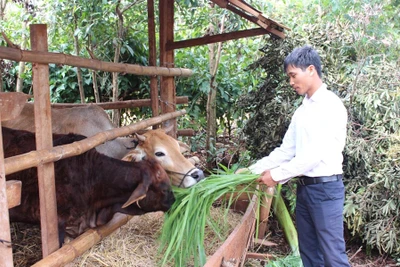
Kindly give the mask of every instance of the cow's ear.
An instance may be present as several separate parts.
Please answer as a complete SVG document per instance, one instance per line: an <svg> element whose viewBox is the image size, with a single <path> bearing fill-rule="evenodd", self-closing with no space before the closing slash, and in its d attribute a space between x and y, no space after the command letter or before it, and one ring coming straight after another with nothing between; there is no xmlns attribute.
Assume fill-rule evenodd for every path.
<svg viewBox="0 0 400 267"><path fill-rule="evenodd" d="M136 161L136 157L134 156L138 153L134 150L131 151L122 158L123 161L135 162Z"/></svg>
<svg viewBox="0 0 400 267"><path fill-rule="evenodd" d="M180 147L180 151L182 154L186 152L190 151L190 147L186 144L180 141L178 141L179 147Z"/></svg>
<svg viewBox="0 0 400 267"><path fill-rule="evenodd" d="M125 208L138 201L146 197L146 194L148 190L148 185L147 187L144 183L140 183L134 191L129 198L122 206L122 208Z"/></svg>

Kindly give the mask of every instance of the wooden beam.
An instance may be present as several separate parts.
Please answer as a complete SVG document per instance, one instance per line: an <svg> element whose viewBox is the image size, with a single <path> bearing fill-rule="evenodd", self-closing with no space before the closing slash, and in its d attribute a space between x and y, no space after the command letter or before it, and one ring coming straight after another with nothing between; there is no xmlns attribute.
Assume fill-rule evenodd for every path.
<svg viewBox="0 0 400 267"><path fill-rule="evenodd" d="M58 226L57 208L55 188L54 165L52 162L42 164L37 167L40 205L41 229L42 251L43 257L47 256L59 248ZM36 146L36 150L51 149L53 145L50 98L49 79L49 66L46 64L32 64L32 79L34 96L35 102L34 107ZM34 24L30 26L30 34L32 50L41 51L48 51L47 36L47 26L44 24Z"/></svg>
<svg viewBox="0 0 400 267"><path fill-rule="evenodd" d="M160 46L159 44L160 52L160 67L174 67L174 50L169 50L166 48L168 43L173 42L174 38L174 0L164 0L159 2L159 13L160 29L159 38ZM161 111L164 115L164 113L174 112L176 109L176 90L174 77L170 76L162 76L160 79L160 89ZM176 138L176 134L177 126L176 119L168 121L164 121L162 127L168 129L169 129L169 133L172 137Z"/></svg>
<svg viewBox="0 0 400 267"><path fill-rule="evenodd" d="M265 19L260 20L259 17L262 16L261 14L257 17L255 17L251 16L236 8L230 5L226 8L229 10L250 21L260 26L270 33L279 38L283 39L286 37L285 33L275 28L289 29L285 26L283 26L271 20L264 17L263 18Z"/></svg>
<svg viewBox="0 0 400 267"><path fill-rule="evenodd" d="M268 31L262 28L254 28L256 29L251 29L233 32L220 34L198 38L191 39L187 40L172 42L167 44L167 49L170 50L189 47L209 44L214 43L221 42L243 38L247 37L251 37L259 35L264 35L269 33Z"/></svg>
<svg viewBox="0 0 400 267"><path fill-rule="evenodd" d="M252 16L258 17L258 16L261 12L257 10L243 1L244 0L238 1L240 0L229 0L230 3L243 10L248 13L254 15Z"/></svg>
<svg viewBox="0 0 400 267"><path fill-rule="evenodd" d="M183 68L164 67L144 66L131 64L107 62L94 59L87 59L76 56L68 55L60 53L55 53L40 51L33 51L4 47L0 46L0 58L4 59L13 60L18 62L20 61L45 64L53 63L54 64L66 65L110 72L127 73L148 76L156 75L163 76L178 76L187 77L193 74L192 70Z"/></svg>
<svg viewBox="0 0 400 267"><path fill-rule="evenodd" d="M229 2L228 0L210 0L213 2L218 5L218 6L222 8L226 8L228 6Z"/></svg>
<svg viewBox="0 0 400 267"><path fill-rule="evenodd" d="M265 237L267 228L269 215L270 213L271 205L273 198L275 187L268 187L266 190L266 196L263 197L262 202L260 208L260 221L258 231L258 238L264 239L263 238ZM266 188L262 186L263 190Z"/></svg>
<svg viewBox="0 0 400 267"><path fill-rule="evenodd" d="M10 209L19 205L20 205L21 199L21 191L22 183L21 181L13 180L9 180L11 181L6 181L6 192L7 196L8 208Z"/></svg>
<svg viewBox="0 0 400 267"><path fill-rule="evenodd" d="M92 103L83 104L77 103L55 103L50 105L54 108L68 108L80 106L95 105L99 106L106 110L111 109L133 108L136 107L150 107L152 102L151 99L140 99L138 100L134 100L118 101L114 102ZM177 101L176 105L177 104L187 104L188 102L188 97L186 96L179 96L181 97L176 97Z"/></svg>
<svg viewBox="0 0 400 267"><path fill-rule="evenodd" d="M5 170L4 153L3 144L2 131L0 131L0 240L4 241L0 243L1 265L5 267L13 267L13 259L11 241L10 224L9 220L8 203L6 188ZM1 125L1 113L0 111L0 127Z"/></svg>

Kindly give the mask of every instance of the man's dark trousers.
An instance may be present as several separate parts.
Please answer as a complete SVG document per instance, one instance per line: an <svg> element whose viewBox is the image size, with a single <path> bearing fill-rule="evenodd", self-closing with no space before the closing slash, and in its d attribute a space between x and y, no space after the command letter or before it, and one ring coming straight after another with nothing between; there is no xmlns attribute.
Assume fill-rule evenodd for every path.
<svg viewBox="0 0 400 267"><path fill-rule="evenodd" d="M343 180L338 181L305 185L298 185L297 190L296 213L296 223L299 241L299 248L304 267L336 267L349 266L348 259L345 250L345 242L343 236L343 216L344 194L344 189Z"/></svg>

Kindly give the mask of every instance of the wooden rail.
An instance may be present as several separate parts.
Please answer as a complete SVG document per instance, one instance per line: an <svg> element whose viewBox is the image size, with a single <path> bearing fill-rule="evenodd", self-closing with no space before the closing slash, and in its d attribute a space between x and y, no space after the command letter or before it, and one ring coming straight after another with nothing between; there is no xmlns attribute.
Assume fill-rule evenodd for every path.
<svg viewBox="0 0 400 267"><path fill-rule="evenodd" d="M76 56L60 53L44 52L24 50L15 48L3 47L0 46L0 58L10 60L46 64L59 64L104 71L110 72L127 73L148 76L157 75L173 77L174 76L180 76L187 77L193 74L192 70L183 68L155 67L157 66L144 66L131 64L107 62L94 59L87 59Z"/></svg>

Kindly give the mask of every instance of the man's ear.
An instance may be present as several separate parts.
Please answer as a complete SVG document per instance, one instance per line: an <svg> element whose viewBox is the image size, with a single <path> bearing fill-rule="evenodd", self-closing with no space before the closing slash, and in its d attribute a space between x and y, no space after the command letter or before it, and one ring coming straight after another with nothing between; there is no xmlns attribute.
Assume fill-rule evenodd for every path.
<svg viewBox="0 0 400 267"><path fill-rule="evenodd" d="M309 67L307 68L309 72L309 75L312 76L313 76L316 71L314 65L309 65L311 66L307 66Z"/></svg>

